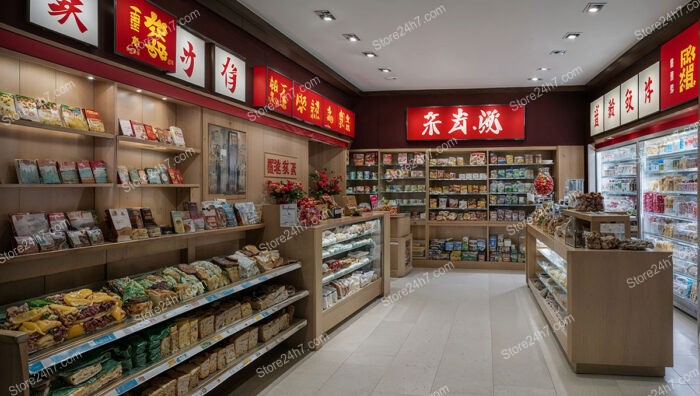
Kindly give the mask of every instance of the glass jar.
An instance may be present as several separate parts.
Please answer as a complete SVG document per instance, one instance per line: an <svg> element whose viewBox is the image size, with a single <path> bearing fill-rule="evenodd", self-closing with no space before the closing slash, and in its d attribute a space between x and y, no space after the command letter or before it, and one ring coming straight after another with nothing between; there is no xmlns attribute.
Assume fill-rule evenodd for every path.
<svg viewBox="0 0 700 396"><path fill-rule="evenodd" d="M546 196L551 194L554 189L553 179L549 172L549 168L545 167L538 169L538 174L534 181L534 186L536 193L542 196Z"/></svg>

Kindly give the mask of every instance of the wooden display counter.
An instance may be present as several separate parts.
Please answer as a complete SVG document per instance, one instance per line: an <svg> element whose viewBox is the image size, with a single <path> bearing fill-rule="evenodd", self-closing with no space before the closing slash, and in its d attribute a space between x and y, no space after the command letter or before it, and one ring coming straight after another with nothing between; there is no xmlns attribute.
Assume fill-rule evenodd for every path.
<svg viewBox="0 0 700 396"><path fill-rule="evenodd" d="M302 262L302 270L293 275L293 283L310 292L310 296L306 301L306 306L298 315L309 321L305 341L322 340L322 335L333 328L373 300L379 297L388 295L390 288L390 229L388 212L381 212L355 217L347 217L325 220L314 226L280 227L279 205L266 205L263 209L263 216L266 225L263 239L271 248L279 250L282 255ZM380 277L353 293L339 300L331 306L324 310L323 286L346 275L350 275L354 270L366 267L352 265L330 274L324 274L322 270L323 263L336 258L344 258L346 254L361 248L363 246L340 250L331 254L323 254L323 249L340 243L357 241L366 237L374 239L372 251L379 256L372 263L374 270L379 272ZM374 234L362 234L333 243L323 244L323 232L366 222L371 220L378 220L380 226Z"/></svg>
<svg viewBox="0 0 700 396"><path fill-rule="evenodd" d="M560 239L549 235L533 225L528 225L526 235L526 281L574 371L578 373L655 376L664 376L665 368L673 365L672 266L664 263L670 263L671 252L655 250L639 251L613 250L595 250L569 247ZM543 283L553 298L546 299L535 283ZM644 282L634 282L643 276Z"/></svg>

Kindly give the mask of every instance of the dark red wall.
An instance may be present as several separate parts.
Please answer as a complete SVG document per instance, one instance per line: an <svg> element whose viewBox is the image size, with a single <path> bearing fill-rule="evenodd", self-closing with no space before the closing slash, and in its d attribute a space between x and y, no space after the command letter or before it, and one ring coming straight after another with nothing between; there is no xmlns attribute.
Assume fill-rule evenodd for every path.
<svg viewBox="0 0 700 396"><path fill-rule="evenodd" d="M406 137L406 107L454 105L504 104L526 97L532 90L524 90L520 92L502 93L455 94L410 94L406 95L390 94L362 98L354 109L357 114L357 137L351 148L356 149L381 148L427 147L436 146L435 142L407 142ZM482 141L460 142L458 147L550 146L555 145L584 145L586 141L588 101L584 92L571 92L559 93L549 92L526 105L526 141Z"/></svg>
<svg viewBox="0 0 700 396"><path fill-rule="evenodd" d="M260 40L252 36L203 6L191 0L149 0L180 19L198 9L200 16L192 20L186 27L191 30L229 49L245 59L247 68L247 105L252 107L252 89L253 65L268 65L296 81L304 83L316 77L312 73L270 47ZM114 0L88 0L100 2L100 48L93 48L28 23L27 0L5 0L0 14L0 22L17 28L116 62L153 74L166 78L170 78L154 69L114 54ZM358 97L344 93L327 83L323 82L312 89L348 108L353 108ZM181 84L182 80L172 79Z"/></svg>

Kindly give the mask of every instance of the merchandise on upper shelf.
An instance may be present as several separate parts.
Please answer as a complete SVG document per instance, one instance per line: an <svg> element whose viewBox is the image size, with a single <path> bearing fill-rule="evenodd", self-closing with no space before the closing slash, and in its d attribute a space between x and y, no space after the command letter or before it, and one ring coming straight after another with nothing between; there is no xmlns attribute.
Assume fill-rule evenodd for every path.
<svg viewBox="0 0 700 396"><path fill-rule="evenodd" d="M130 168L121 165L117 167L118 181L124 187L128 186L137 187L143 184L183 184L184 180L181 170L177 168L167 168L163 166L143 169Z"/></svg>
<svg viewBox="0 0 700 396"><path fill-rule="evenodd" d="M447 171L443 169L431 169L429 175L431 180L487 180L489 176L485 173L459 173L455 172Z"/></svg>
<svg viewBox="0 0 700 396"><path fill-rule="evenodd" d="M479 198L461 199L442 197L440 198L430 198L429 203L430 203L429 208L432 209L461 209L465 210L470 209L486 209L487 205L486 198Z"/></svg>
<svg viewBox="0 0 700 396"><path fill-rule="evenodd" d="M378 178L378 174L376 171L372 171L368 170L362 171L361 170L355 171L349 170L348 173L348 178L347 180L377 180Z"/></svg>
<svg viewBox="0 0 700 396"><path fill-rule="evenodd" d="M420 167L425 165L425 154L421 152L405 152L401 153L382 153L382 165L386 166L390 166L394 165L405 166L407 170L411 167Z"/></svg>
<svg viewBox="0 0 700 396"><path fill-rule="evenodd" d="M432 221L486 221L488 218L486 210L480 211L468 211L460 212L445 210L431 210L429 214L429 220Z"/></svg>
<svg viewBox="0 0 700 396"><path fill-rule="evenodd" d="M453 184L449 185L435 186L430 186L430 195L452 195L487 194L488 192L488 187L484 184L478 184L480 185L472 184L465 185L461 184Z"/></svg>
<svg viewBox="0 0 700 396"><path fill-rule="evenodd" d="M105 132L104 125L98 112L90 109L84 109L63 104L61 105L51 102L44 98L34 98L2 92L0 92L0 114L8 120L12 122L19 120L29 121L51 126L57 126L84 131L99 132Z"/></svg>
<svg viewBox="0 0 700 396"><path fill-rule="evenodd" d="M477 153L470 153L467 162L464 157L460 156L441 157L435 158L431 157L429 161L429 166L444 167L450 167L473 166L486 166L486 152L479 152Z"/></svg>
<svg viewBox="0 0 700 396"><path fill-rule="evenodd" d="M96 183L105 184L109 183L105 162L100 160L90 161L86 160L74 161L38 160L16 159L15 162L18 181L21 184L94 184Z"/></svg>
<svg viewBox="0 0 700 396"><path fill-rule="evenodd" d="M534 179L535 175L533 169L529 168L508 168L504 169L490 169L490 179Z"/></svg>
<svg viewBox="0 0 700 396"><path fill-rule="evenodd" d="M489 165L511 165L534 164L543 164L543 159L542 154L500 154L491 152L489 156Z"/></svg>
<svg viewBox="0 0 700 396"><path fill-rule="evenodd" d="M185 147L186 145L183 132L179 127L171 126L167 129L160 128L138 122L133 120L119 119L120 131L121 135L129 137L134 137L141 140L159 142L165 144L174 145L180 147Z"/></svg>

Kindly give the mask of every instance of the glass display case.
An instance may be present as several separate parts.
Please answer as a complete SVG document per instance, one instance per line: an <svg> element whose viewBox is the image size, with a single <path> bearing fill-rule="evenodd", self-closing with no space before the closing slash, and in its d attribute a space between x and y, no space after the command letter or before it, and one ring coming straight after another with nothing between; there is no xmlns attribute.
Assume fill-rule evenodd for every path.
<svg viewBox="0 0 700 396"><path fill-rule="evenodd" d="M557 318L560 320L568 316L567 299L567 264L566 260L539 240L536 243L537 250L536 261L538 266L537 279L533 282L535 287L538 291Z"/></svg>
<svg viewBox="0 0 700 396"><path fill-rule="evenodd" d="M347 225L343 225L326 229L322 233L322 291L323 295L322 309L326 310L346 298L358 292L363 288L378 280L382 275L382 227L379 219L373 219L368 221Z"/></svg>
<svg viewBox="0 0 700 396"><path fill-rule="evenodd" d="M640 142L642 201L642 234L645 239L654 240L658 247L673 251L674 285L674 305L692 315L697 317L697 252L698 248L697 227L697 150L698 144L697 129L691 129Z"/></svg>
<svg viewBox="0 0 700 396"><path fill-rule="evenodd" d="M597 157L598 167L598 172L597 187L599 192L603 193L605 209L608 212L623 212L635 216L637 212L637 194L638 196L637 166L638 160L635 143L620 147L599 152Z"/></svg>

